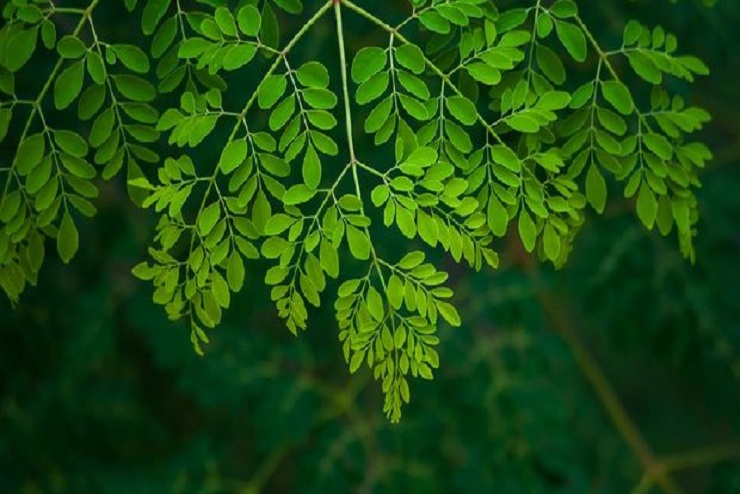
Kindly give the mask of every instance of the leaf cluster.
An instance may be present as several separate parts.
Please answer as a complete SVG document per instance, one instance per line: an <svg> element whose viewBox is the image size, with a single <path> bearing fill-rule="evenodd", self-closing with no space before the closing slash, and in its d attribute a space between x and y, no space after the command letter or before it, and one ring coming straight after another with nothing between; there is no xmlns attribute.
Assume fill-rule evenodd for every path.
<svg viewBox="0 0 740 494"><path fill-rule="evenodd" d="M84 8L59 7L53 2L15 0L4 7L0 43L0 137L12 150L12 162L0 166L0 284L13 302L39 276L47 238L54 239L61 259L68 263L79 249L78 216L93 216L100 178L110 180L124 168L130 199L159 216L148 260L135 266L134 276L154 283L154 302L163 306L171 319L188 318L194 350L199 354L236 294L249 285L250 261L262 258L272 263L264 278L280 316L294 335L307 328L312 307L320 307L331 290L340 339L351 373L365 363L382 384L385 414L396 423L410 395L408 376L430 379L439 364L437 329L442 321L455 327L462 324L446 274L426 257L435 248L474 268L499 267L497 248L505 236L517 236L525 250L559 267L566 261L589 208L603 214L610 195L620 194L633 203L640 223L667 236L675 229L683 255L694 260L693 239L696 234L698 172L712 156L706 145L690 137L709 120L709 113L668 92L674 82L688 83L709 71L699 59L678 53L678 40L659 26L651 29L633 21L625 25L621 45L609 51L597 41L573 0L536 1L509 9L484 0L412 0L410 16L393 26L351 0L329 1L306 13L300 0L202 1L190 8L170 0L124 1L122 6L140 16L142 30L151 42L147 49L99 36L95 21L101 0L89 0ZM293 52L305 35L334 15L339 51L301 61ZM348 61L342 15L357 15L382 34L383 45L360 47ZM15 87L15 78L42 49L56 60L38 90ZM84 131L54 127L53 113L75 111ZM380 238L395 234L407 242L406 252L385 252ZM306 21L288 37L281 33L283 16L299 16ZM219 149L209 162L194 162L193 149ZM75 18L74 30L57 35L60 18ZM388 161L370 161L372 147L387 149ZM339 57L339 69L331 73L327 59ZM358 122L366 140L353 130Z"/></svg>

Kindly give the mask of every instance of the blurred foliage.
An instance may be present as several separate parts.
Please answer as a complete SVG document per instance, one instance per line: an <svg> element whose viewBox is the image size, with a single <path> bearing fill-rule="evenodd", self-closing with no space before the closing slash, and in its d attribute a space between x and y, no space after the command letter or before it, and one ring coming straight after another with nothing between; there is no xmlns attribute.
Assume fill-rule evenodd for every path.
<svg viewBox="0 0 740 494"><path fill-rule="evenodd" d="M442 364L434 382L412 384L414 399L400 424L391 426L379 411L382 397L365 370L350 378L342 360L332 310L316 311L310 331L295 339L284 329L262 284L264 270L251 273L204 359L194 355L184 327L171 324L151 301L151 288L129 276L130 269L141 257L152 228L152 219L129 203L122 183L104 184L97 217L81 225L84 242L75 263L68 267L53 259L17 310L0 298L0 492L208 493L297 492L398 492L593 493L662 492L651 480L638 485L645 467L621 435L573 355L572 341L563 337L542 296L552 299L602 369L648 446L671 467L674 482L684 493L740 493L740 263L736 262L740 247L740 96L736 90L740 71L740 3L725 0L708 10L699 0L626 2L610 0L584 10L605 27L601 37L618 36L625 19L633 16L676 32L684 48L706 60L714 73L686 98L708 108L715 117L706 134L717 160L704 172L696 266L682 261L674 242L648 233L634 221L628 203L613 199L604 218L591 218L578 240L570 263L563 271L535 271L524 264L521 248L513 241L502 257L503 270L473 275L450 262L465 326L440 331ZM304 51L334 49L330 26L319 26ZM361 43L373 35L346 19ZM112 16L111 28L129 29Z"/></svg>

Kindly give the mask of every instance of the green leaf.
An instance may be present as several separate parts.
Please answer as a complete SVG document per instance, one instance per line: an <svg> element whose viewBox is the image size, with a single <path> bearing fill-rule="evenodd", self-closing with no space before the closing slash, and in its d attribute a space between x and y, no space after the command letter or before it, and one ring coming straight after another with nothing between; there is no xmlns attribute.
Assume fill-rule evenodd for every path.
<svg viewBox="0 0 740 494"><path fill-rule="evenodd" d="M275 4L285 11L291 14L298 14L302 11L303 7L301 1L302 0L273 0Z"/></svg>
<svg viewBox="0 0 740 494"><path fill-rule="evenodd" d="M327 68L319 62L315 61L304 63L296 72L296 76L299 82L304 86L310 88L324 89L328 87L329 83L329 74Z"/></svg>
<svg viewBox="0 0 740 494"><path fill-rule="evenodd" d="M373 318L378 322L382 321L383 317L385 313L384 306L382 298L380 294L373 286L369 286L366 296L366 301L368 310Z"/></svg>
<svg viewBox="0 0 740 494"><path fill-rule="evenodd" d="M56 43L57 37L57 33L56 26L53 22L46 18L42 23L41 28L41 35L44 46L49 50L53 49Z"/></svg>
<svg viewBox="0 0 740 494"><path fill-rule="evenodd" d="M137 76L129 75L118 75L113 78L117 88L123 96L133 101L142 102L148 102L153 100L156 95L156 90L149 82Z"/></svg>
<svg viewBox="0 0 740 494"><path fill-rule="evenodd" d="M219 162L219 166L222 172L228 175L242 163L246 159L247 153L247 142L243 139L229 142L222 152Z"/></svg>
<svg viewBox="0 0 740 494"><path fill-rule="evenodd" d="M601 82L601 88L603 97L619 112L624 115L630 115L634 110L634 105L630 91L621 81L612 80Z"/></svg>
<svg viewBox="0 0 740 494"><path fill-rule="evenodd" d="M576 4L573 0L557 0L550 8L550 12L555 16L559 18L567 18L574 17L578 12L578 8Z"/></svg>
<svg viewBox="0 0 740 494"><path fill-rule="evenodd" d="M259 153L258 155L262 167L271 174L277 177L287 177L290 173L290 165L285 160L273 155L265 153Z"/></svg>
<svg viewBox="0 0 740 494"><path fill-rule="evenodd" d="M424 70L426 64L424 55L422 51L418 46L411 44L405 44L395 48L394 53L395 58L398 63L412 72L416 74L421 74Z"/></svg>
<svg viewBox="0 0 740 494"><path fill-rule="evenodd" d="M414 96L424 101L430 99L430 92L425 82L420 78L400 69L397 73L398 81L404 89L405 89Z"/></svg>
<svg viewBox="0 0 740 494"><path fill-rule="evenodd" d="M231 296L228 283L221 275L220 273L214 270L212 273L211 284L211 292L213 297L220 307L227 308L230 306Z"/></svg>
<svg viewBox="0 0 740 494"><path fill-rule="evenodd" d="M435 304L439 313L451 326L458 327L461 325L461 319L459 314L456 308L451 304L447 302L439 300L435 300Z"/></svg>
<svg viewBox="0 0 740 494"><path fill-rule="evenodd" d="M350 251L353 257L359 260L369 260L371 248L370 243L366 235L361 231L355 227L347 224L346 231L346 236Z"/></svg>
<svg viewBox="0 0 740 494"><path fill-rule="evenodd" d="M271 75L263 80L262 84L258 87L258 106L263 109L268 109L277 103L284 93L287 87L287 81L285 75Z"/></svg>
<svg viewBox="0 0 740 494"><path fill-rule="evenodd" d="M235 251L233 251L230 256L228 261L226 273L229 287L234 292L239 292L243 287L245 276L245 270L244 263L240 255Z"/></svg>
<svg viewBox="0 0 740 494"><path fill-rule="evenodd" d="M235 20L229 9L225 7L218 7L215 11L214 18L218 27L224 35L232 37L236 35L236 31L237 29Z"/></svg>
<svg viewBox="0 0 740 494"><path fill-rule="evenodd" d="M181 43L178 49L178 56L181 58L186 59L198 57L212 46L211 42L202 38L192 37Z"/></svg>
<svg viewBox="0 0 740 494"><path fill-rule="evenodd" d="M558 21L556 24L556 32L559 39L568 52L576 61L581 62L585 61L587 56L587 48L585 36L581 28L574 24L563 21Z"/></svg>
<svg viewBox="0 0 740 494"><path fill-rule="evenodd" d="M528 253L534 250L536 239L536 226L528 212L522 207L519 215L518 228L519 234L523 244Z"/></svg>
<svg viewBox="0 0 740 494"><path fill-rule="evenodd" d="M524 133L535 133L539 131L540 127L539 123L532 117L526 114L518 113L506 118L505 121L512 129Z"/></svg>
<svg viewBox="0 0 740 494"><path fill-rule="evenodd" d="M296 109L296 99L294 95L290 95L277 105L270 115L269 126L271 130L276 131L282 128L294 114Z"/></svg>
<svg viewBox="0 0 740 494"><path fill-rule="evenodd" d="M464 97L460 96L453 96L446 99L446 106L449 112L462 123L469 126L474 124L477 120L477 111L475 106L471 101Z"/></svg>
<svg viewBox="0 0 740 494"><path fill-rule="evenodd" d="M118 58L128 69L141 74L146 74L150 69L150 64L148 55L138 47L131 45L117 44L119 45L112 45L112 48Z"/></svg>
<svg viewBox="0 0 740 494"><path fill-rule="evenodd" d="M654 133L649 133L642 136L643 142L647 148L663 160L670 160L673 155L673 148L668 140L662 135Z"/></svg>
<svg viewBox="0 0 740 494"><path fill-rule="evenodd" d="M166 13L171 0L149 0L146 4L142 16L142 28L145 34L149 35L153 33L161 19Z"/></svg>
<svg viewBox="0 0 740 494"><path fill-rule="evenodd" d="M497 163L502 165L513 172L518 173L521 171L521 162L516 154L509 147L502 145L495 145L490 148L491 156L492 160Z"/></svg>
<svg viewBox="0 0 740 494"><path fill-rule="evenodd" d="M77 61L62 71L55 81L54 88L54 99L56 108L61 110L67 108L78 96L81 92L84 78L84 65L82 61Z"/></svg>
<svg viewBox="0 0 740 494"><path fill-rule="evenodd" d="M282 199L286 205L296 205L304 203L310 200L316 193L315 189L311 189L304 184L299 184L291 187L286 191Z"/></svg>
<svg viewBox="0 0 740 494"><path fill-rule="evenodd" d="M276 214L269 219L266 224L264 229L264 233L271 236L275 235L279 235L289 228L296 222L296 218L289 216L285 214Z"/></svg>
<svg viewBox="0 0 740 494"><path fill-rule="evenodd" d="M425 168L430 166L438 161L438 155L435 149L428 147L419 147L412 152L403 163L414 165L420 167Z"/></svg>
<svg viewBox="0 0 740 494"><path fill-rule="evenodd" d="M116 122L116 116L114 108L108 108L100 113L94 122L89 135L89 141L92 146L96 148L100 146L107 141L110 137Z"/></svg>
<svg viewBox="0 0 740 494"><path fill-rule="evenodd" d="M0 142L2 142L5 138L11 122L13 113L11 109L2 108L4 109L0 109Z"/></svg>
<svg viewBox="0 0 740 494"><path fill-rule="evenodd" d="M79 135L70 131L61 130L54 132L54 140L61 150L74 157L79 158L84 158L88 153L88 147L86 141Z"/></svg>
<svg viewBox="0 0 740 494"><path fill-rule="evenodd" d="M11 72L16 72L22 68L30 59L36 48L38 33L38 27L23 30L9 39L5 47L4 62L7 69Z"/></svg>
<svg viewBox="0 0 740 494"><path fill-rule="evenodd" d="M549 91L541 96L537 103L536 107L539 109L543 109L553 111L566 108L570 103L571 97L567 92L561 91Z"/></svg>
<svg viewBox="0 0 740 494"><path fill-rule="evenodd" d="M413 269L420 265L425 259L425 253L421 251L414 251L407 254L398 262L398 266L402 269L408 271Z"/></svg>
<svg viewBox="0 0 740 494"><path fill-rule="evenodd" d="M236 70L248 64L253 59L256 54L257 50L255 46L247 44L238 44L240 45L235 45L228 51L223 59L223 67L226 71Z"/></svg>
<svg viewBox="0 0 740 494"><path fill-rule="evenodd" d="M501 81L502 77L501 72L497 69L483 63L476 63L467 64L466 69L471 77L480 83L492 86L496 85Z"/></svg>
<svg viewBox="0 0 740 494"><path fill-rule="evenodd" d="M247 5L239 9L237 16L238 27L242 33L248 36L256 36L259 31L261 23L261 17L257 8L252 5Z"/></svg>
<svg viewBox="0 0 740 494"><path fill-rule="evenodd" d="M70 35L64 35L59 41L56 48L60 56L67 59L77 59L82 57L86 53L87 49L85 45L78 37Z"/></svg>
<svg viewBox="0 0 740 494"><path fill-rule="evenodd" d="M423 26L431 31L441 34L446 34L450 32L451 27L449 21L433 10L426 10L419 15L419 20Z"/></svg>
<svg viewBox="0 0 740 494"><path fill-rule="evenodd" d="M639 218L648 229L652 229L657 215L657 201L654 194L646 182L644 180L640 187L637 200L637 213Z"/></svg>
<svg viewBox="0 0 740 494"><path fill-rule="evenodd" d="M553 226L549 223L547 223L544 228L543 241L544 250L546 255L550 260L555 261L558 259L561 251L561 240Z"/></svg>
<svg viewBox="0 0 740 494"><path fill-rule="evenodd" d="M401 103L401 105L408 114L417 120L422 121L428 120L430 116L429 115L426 106L422 102L415 98L403 94L399 94L398 97Z"/></svg>
<svg viewBox="0 0 740 494"><path fill-rule="evenodd" d="M337 96L332 92L325 89L305 89L302 94L303 98L310 107L318 109L330 109L335 107L337 103Z"/></svg>
<svg viewBox="0 0 740 494"><path fill-rule="evenodd" d="M438 225L431 216L422 210L420 208L417 212L417 228L420 238L433 247L437 244L439 236Z"/></svg>
<svg viewBox="0 0 740 494"><path fill-rule="evenodd" d="M389 85L390 79L387 71L382 71L373 75L359 86L355 94L355 99L359 105L364 105L380 97L387 89Z"/></svg>
<svg viewBox="0 0 740 494"><path fill-rule="evenodd" d="M221 208L219 202L214 202L203 210L199 216L197 221L198 233L202 236L208 235L213 229L221 216Z"/></svg>
<svg viewBox="0 0 740 494"><path fill-rule="evenodd" d="M403 302L404 296L404 285L402 279L393 273L390 278L387 288L387 297L390 305L393 309L398 310L401 306Z"/></svg>
<svg viewBox="0 0 740 494"><path fill-rule="evenodd" d="M373 75L381 71L386 65L388 61L386 51L378 47L365 47L356 54L353 61L351 71L351 76L354 82L359 84L366 81Z"/></svg>
<svg viewBox="0 0 740 494"><path fill-rule="evenodd" d="M367 117L364 124L364 128L367 133L377 132L389 118L393 104L392 99L389 97L379 103L370 113Z"/></svg>
<svg viewBox="0 0 740 494"><path fill-rule="evenodd" d="M646 55L638 51L631 51L627 53L628 60L630 65L636 74L646 81L656 85L662 83L662 75L660 70L652 59Z"/></svg>
<svg viewBox="0 0 740 494"><path fill-rule="evenodd" d="M65 211L57 235L57 249L61 259L66 264L68 264L77 252L79 247L79 236L78 231L68 211Z"/></svg>
<svg viewBox="0 0 740 494"><path fill-rule="evenodd" d="M322 239L321 241L319 254L321 266L328 275L333 278L337 278L340 273L338 252L327 239Z"/></svg>
<svg viewBox="0 0 740 494"><path fill-rule="evenodd" d="M585 190L587 199L593 208L599 213L603 213L606 204L607 192L606 184L605 180L598 169L596 165L591 165L587 173Z"/></svg>
<svg viewBox="0 0 740 494"><path fill-rule="evenodd" d="M555 84L558 85L562 85L566 79L566 72L563 63L553 50L542 44L538 44L536 50L535 54L538 66L542 70L543 74Z"/></svg>
<svg viewBox="0 0 740 494"><path fill-rule="evenodd" d="M638 22L634 20L630 20L625 26L623 32L623 43L627 46L635 44L641 36L643 31L643 26Z"/></svg>
<svg viewBox="0 0 740 494"><path fill-rule="evenodd" d="M43 135L39 133L28 137L18 146L14 160L14 164L19 174L26 175L38 165L43 159L45 152L45 139Z"/></svg>
<svg viewBox="0 0 740 494"><path fill-rule="evenodd" d="M357 371L362 364L365 358L365 351L361 350L354 353L350 361L349 368L350 373L353 374Z"/></svg>
<svg viewBox="0 0 740 494"><path fill-rule="evenodd" d="M0 202L0 221L7 223L17 214L21 204L21 194L16 190L4 196Z"/></svg>
<svg viewBox="0 0 740 494"><path fill-rule="evenodd" d="M509 220L508 214L506 210L499 200L495 195L491 194L488 204L487 213L487 222L492 231L496 236L503 237L506 232Z"/></svg>
<svg viewBox="0 0 740 494"><path fill-rule="evenodd" d="M261 13L262 20L259 34L261 41L268 46L277 49L279 45L279 27L276 15L269 2L264 2Z"/></svg>
<svg viewBox="0 0 740 494"><path fill-rule="evenodd" d="M145 262L141 262L135 266L132 270L132 274L137 278L143 281L147 281L151 280L161 272L161 268L157 266L154 267Z"/></svg>
<svg viewBox="0 0 740 494"><path fill-rule="evenodd" d="M696 57L692 56L682 56L677 58L678 63L691 72L700 75L706 76L710 73L709 69L703 61Z"/></svg>

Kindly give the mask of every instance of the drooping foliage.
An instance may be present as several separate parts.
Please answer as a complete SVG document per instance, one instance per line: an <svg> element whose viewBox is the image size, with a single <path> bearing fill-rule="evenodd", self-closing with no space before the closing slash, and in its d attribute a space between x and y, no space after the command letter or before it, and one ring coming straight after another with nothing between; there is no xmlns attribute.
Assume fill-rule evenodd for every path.
<svg viewBox="0 0 740 494"><path fill-rule="evenodd" d="M298 0L228 1L125 0L113 8L140 19L146 47L131 34L96 30L100 0L61 5L54 2L14 0L3 7L4 24L0 33L0 137L12 160L0 165L0 285L14 303L38 278L47 248L54 244L61 259L69 263L84 240L78 233L81 217L94 215L101 182L122 175L131 200L159 216L148 258L133 269L134 275L155 285L154 302L164 307L170 319L187 319L194 348L199 354L237 291L255 289L249 266L260 257L272 263L264 279L281 318L292 333L307 329L312 306L334 306L338 336L351 373L366 365L383 385L385 414L396 423L410 398L409 377L431 378L439 364L437 326L463 324L445 271L432 253L442 252L475 270L498 267L497 247L502 236L517 235L526 251L559 267L564 264L589 210L603 214L609 193L629 198L642 225L665 236L675 232L683 256L693 261L698 210L694 190L700 185L697 172L712 157L707 147L691 136L710 118L706 111L688 105L671 90L709 72L700 59L681 53L675 35L630 20L618 42L601 43L572 0L532 1L524 5L478 0L412 1L405 19L384 20L352 0L302 3ZM307 57L296 56L295 49L313 28L336 29L336 48ZM346 16L358 16L385 38L382 45L365 46L342 26ZM17 74L37 68L37 60L50 64L34 87L15 85ZM404 250L388 250L388 236L404 239ZM60 126L61 116L72 113L76 124Z"/></svg>

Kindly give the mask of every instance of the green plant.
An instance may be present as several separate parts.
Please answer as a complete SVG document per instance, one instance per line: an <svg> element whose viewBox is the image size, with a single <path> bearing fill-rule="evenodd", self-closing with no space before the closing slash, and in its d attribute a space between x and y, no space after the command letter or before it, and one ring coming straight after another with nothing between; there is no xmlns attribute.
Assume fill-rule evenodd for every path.
<svg viewBox="0 0 740 494"><path fill-rule="evenodd" d="M320 306L323 293L330 285L345 358L352 373L366 362L382 385L387 416L396 423L409 396L408 375L429 379L439 364L437 324L461 325L444 272L426 258L435 247L475 269L498 266L496 241L515 229L525 249L560 267L565 262L588 207L602 214L609 190L621 186L625 197L634 198L639 221L666 236L675 228L683 256L692 259L698 214L693 189L700 186L696 172L712 157L706 145L688 139L710 116L667 91L709 71L698 58L677 54L677 39L659 27L650 29L632 20L624 28L621 46L609 52L597 41L572 0L538 1L527 7L505 7L481 0L413 1L408 16L393 26L352 0L332 0L306 9L305 21L285 43L279 39L288 15L303 15L301 0L201 1L190 7L178 0L125 1L115 7L141 13L143 32L152 37L149 52L95 29L100 0L62 7L48 1L14 1L4 7L0 44L0 136L11 149L11 160L0 167L0 284L14 303L28 284L35 284L44 258L46 238L55 238L59 257L69 263L80 245L76 215L93 216L98 174L109 180L124 170L131 200L160 214L150 260L134 267L136 277L154 282L154 299L172 319L189 318L192 342L198 354L231 302L231 294L245 288L246 260L268 259L272 264L265 277L279 313L292 333L306 329L310 306ZM293 60L293 52L307 32L333 15L339 51L319 59ZM360 47L349 61L341 17L356 14L387 36L386 45ZM15 76L34 57L56 57L40 88L14 87ZM363 154L367 143L353 127L358 122L374 146L387 148L386 159L368 163ZM385 252L379 236L397 233L407 239L408 253ZM56 128L54 115L76 107L80 128ZM194 162L186 148L218 148L212 161ZM156 85L148 76L155 65ZM61 21L75 18L71 28Z"/></svg>

